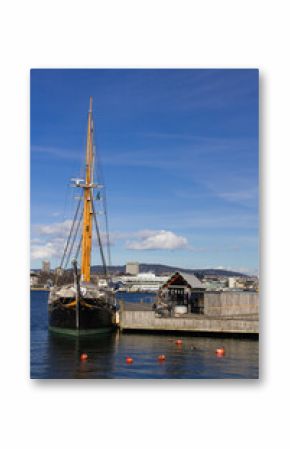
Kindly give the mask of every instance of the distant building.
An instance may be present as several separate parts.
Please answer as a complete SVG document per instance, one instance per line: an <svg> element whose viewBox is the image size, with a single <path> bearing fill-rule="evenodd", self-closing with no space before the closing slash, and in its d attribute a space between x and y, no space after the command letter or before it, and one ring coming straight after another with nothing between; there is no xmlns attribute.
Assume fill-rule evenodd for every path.
<svg viewBox="0 0 290 449"><path fill-rule="evenodd" d="M50 262L46 260L42 261L42 272L47 273L51 272L50 271Z"/></svg>
<svg viewBox="0 0 290 449"><path fill-rule="evenodd" d="M55 274L60 277L61 275L62 277L64 273L64 269L60 267L57 267L55 270Z"/></svg>
<svg viewBox="0 0 290 449"><path fill-rule="evenodd" d="M245 277L247 276L240 277L238 276L222 277L204 276L203 283L206 287L207 291L220 291L235 290L258 291L258 281L257 277Z"/></svg>
<svg viewBox="0 0 290 449"><path fill-rule="evenodd" d="M127 262L126 267L126 273L128 274L135 275L139 274L139 263L137 262Z"/></svg>
<svg viewBox="0 0 290 449"><path fill-rule="evenodd" d="M249 290L258 291L259 289L259 281L257 277L249 277L251 278L247 278L245 282L245 289Z"/></svg>
<svg viewBox="0 0 290 449"><path fill-rule="evenodd" d="M203 278L202 282L204 286L207 290L216 291L225 290L223 289L228 288L228 284L229 282L227 277L215 275L205 275Z"/></svg>
<svg viewBox="0 0 290 449"><path fill-rule="evenodd" d="M32 287L36 287L34 286L38 285L39 275L34 272L31 272L30 275L30 286Z"/></svg>
<svg viewBox="0 0 290 449"><path fill-rule="evenodd" d="M130 275L122 276L114 278L114 282L121 285L119 286L120 291L135 292L157 292L161 286L168 280L168 276L157 276L153 273L150 272L146 273L139 273L135 275Z"/></svg>
<svg viewBox="0 0 290 449"><path fill-rule="evenodd" d="M229 277L228 280L228 286L231 290L232 289L236 287L236 278L234 277Z"/></svg>

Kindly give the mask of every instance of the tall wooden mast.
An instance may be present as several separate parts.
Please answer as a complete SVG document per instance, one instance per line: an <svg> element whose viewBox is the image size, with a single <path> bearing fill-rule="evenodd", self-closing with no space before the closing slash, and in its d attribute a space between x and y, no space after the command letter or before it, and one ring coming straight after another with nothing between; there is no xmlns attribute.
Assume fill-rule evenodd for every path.
<svg viewBox="0 0 290 449"><path fill-rule="evenodd" d="M82 281L89 282L90 280L91 251L92 245L92 228L93 208L91 202L93 195L91 195L93 172L93 131L92 108L92 97L90 97L90 105L88 115L87 141L86 146L86 173L85 184L83 190L83 198L84 202L83 219L82 248L81 273L81 277Z"/></svg>

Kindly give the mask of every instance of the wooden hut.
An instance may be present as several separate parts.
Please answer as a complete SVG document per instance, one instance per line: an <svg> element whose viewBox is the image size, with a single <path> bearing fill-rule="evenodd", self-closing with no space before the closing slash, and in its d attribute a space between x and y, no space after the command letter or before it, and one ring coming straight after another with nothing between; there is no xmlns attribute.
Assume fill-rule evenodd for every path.
<svg viewBox="0 0 290 449"><path fill-rule="evenodd" d="M194 275L181 272L176 272L169 278L165 284L163 284L159 291L158 299L159 303L166 304L170 310L174 310L177 307L182 306L186 307L187 313L203 313L204 295L205 288L198 278Z"/></svg>

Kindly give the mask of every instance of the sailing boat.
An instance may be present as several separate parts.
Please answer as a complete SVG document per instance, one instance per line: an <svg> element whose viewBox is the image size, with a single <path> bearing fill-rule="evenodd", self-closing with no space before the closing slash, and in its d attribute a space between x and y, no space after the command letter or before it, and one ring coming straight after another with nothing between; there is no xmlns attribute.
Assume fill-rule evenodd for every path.
<svg viewBox="0 0 290 449"><path fill-rule="evenodd" d="M80 229L82 230L75 256L72 261L74 283L61 286L56 285L51 288L48 301L49 323L49 329L55 332L79 336L108 332L112 331L115 327L116 301L114 289L109 286L109 279L97 215L94 202L101 196L94 197L95 189L99 190L103 187L94 181L94 161L95 157L94 144L94 135L92 111L92 97L90 97L90 105L88 115L87 140L86 149L85 179L73 179L73 187L83 190L82 191L65 247L59 270L60 272L65 261L69 258L73 250ZM91 257L93 241L93 222L96 232L97 240L102 262L104 274L97 284L91 282ZM81 250L81 261L80 274L77 265L77 258Z"/></svg>

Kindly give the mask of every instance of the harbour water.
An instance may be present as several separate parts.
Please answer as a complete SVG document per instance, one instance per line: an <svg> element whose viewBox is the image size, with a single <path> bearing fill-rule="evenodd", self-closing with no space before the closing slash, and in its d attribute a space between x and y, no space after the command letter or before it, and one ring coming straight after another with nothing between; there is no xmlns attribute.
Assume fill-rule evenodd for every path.
<svg viewBox="0 0 290 449"><path fill-rule="evenodd" d="M79 339L71 337L52 335L47 328L47 301L48 293L43 291L31 291L31 379L95 379L99 378L112 379L126 378L153 379L214 379L233 378L256 379L259 375L259 342L251 339L200 337L185 335L154 334L140 333L125 333L117 332L113 334ZM127 301L136 301L151 302L153 298L151 294L128 294L122 293L121 297ZM217 357L215 351L218 346L223 346L225 350L225 357ZM80 353L88 353L88 360L80 362ZM126 364L126 356L132 357L134 362L130 365ZM167 359L160 363L157 357L163 353ZM182 338L183 343L180 347L174 343L178 338Z"/></svg>

